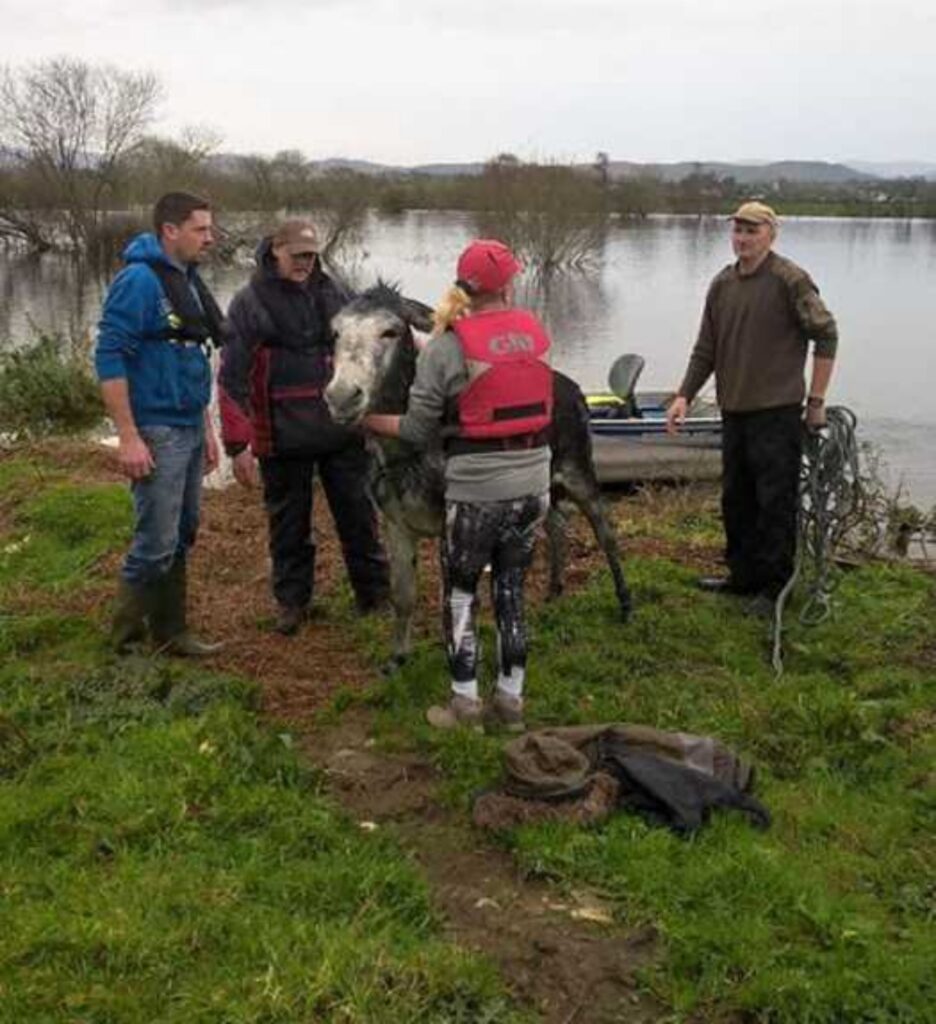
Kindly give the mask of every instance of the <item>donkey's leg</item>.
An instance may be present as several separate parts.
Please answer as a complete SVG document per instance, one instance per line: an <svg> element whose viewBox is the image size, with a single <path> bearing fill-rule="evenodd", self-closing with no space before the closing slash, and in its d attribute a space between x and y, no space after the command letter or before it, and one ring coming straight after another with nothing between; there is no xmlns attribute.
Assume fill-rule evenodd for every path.
<svg viewBox="0 0 936 1024"><path fill-rule="evenodd" d="M567 556L566 518L560 507L558 497L552 497L545 525L548 545L549 565L549 598L555 598L560 596L563 590L564 572Z"/></svg>
<svg viewBox="0 0 936 1024"><path fill-rule="evenodd" d="M403 665L411 651L412 642L411 637L417 590L417 536L402 522L387 516L384 521L385 533L390 572L390 598L394 616L391 660L385 667L385 671L391 672Z"/></svg>
<svg viewBox="0 0 936 1024"><path fill-rule="evenodd" d="M608 518L597 480L593 474L583 473L579 467L563 467L562 481L570 497L586 517L605 556L611 573L622 620L627 622L632 608L632 599L622 570L616 537Z"/></svg>

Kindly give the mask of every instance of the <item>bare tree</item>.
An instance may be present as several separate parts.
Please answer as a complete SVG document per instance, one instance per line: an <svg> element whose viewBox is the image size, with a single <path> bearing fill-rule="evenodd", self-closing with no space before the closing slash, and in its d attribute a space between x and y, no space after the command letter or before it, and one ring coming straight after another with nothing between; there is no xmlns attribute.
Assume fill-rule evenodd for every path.
<svg viewBox="0 0 936 1024"><path fill-rule="evenodd" d="M183 129L176 140L153 135L142 138L127 159L127 177L126 196L131 204L145 204L152 201L152 197L171 190L186 190L199 193L205 190L206 166L208 159L220 146L222 135L205 126L190 126Z"/></svg>
<svg viewBox="0 0 936 1024"><path fill-rule="evenodd" d="M603 190L607 190L610 180L610 159L608 153L604 151L597 151L593 166L601 186Z"/></svg>
<svg viewBox="0 0 936 1024"><path fill-rule="evenodd" d="M603 191L592 176L578 169L554 163L540 164L523 164L510 154L501 154L486 165L480 181L482 207L475 218L479 232L502 238L532 267L543 276L562 269L583 269L600 263L606 237L607 217Z"/></svg>
<svg viewBox="0 0 936 1024"><path fill-rule="evenodd" d="M0 75L0 144L13 154L26 182L32 182L51 216L61 217L70 244L81 251L92 242L110 194L117 186L124 161L140 141L155 112L160 93L158 79L150 73L128 72L109 66L96 66L64 57L45 61L16 71L6 67ZM5 220L7 211L0 207L0 221Z"/></svg>

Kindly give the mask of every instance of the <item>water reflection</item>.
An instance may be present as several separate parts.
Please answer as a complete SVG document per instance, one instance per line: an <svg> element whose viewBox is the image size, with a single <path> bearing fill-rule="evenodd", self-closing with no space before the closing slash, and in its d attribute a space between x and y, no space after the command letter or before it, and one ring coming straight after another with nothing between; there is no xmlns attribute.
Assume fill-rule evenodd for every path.
<svg viewBox="0 0 936 1024"><path fill-rule="evenodd" d="M84 262L67 257L48 254L43 256L0 256L0 293L4 297L0 312L0 340L25 341L40 334L57 333L69 338L81 338L88 329L88 309L100 296L100 281Z"/></svg>
<svg viewBox="0 0 936 1024"><path fill-rule="evenodd" d="M838 320L842 339L831 398L853 407L874 440L876 431L886 454L927 500L936 500L932 453L919 437L936 426L931 365L936 314L936 221L794 218L784 222L776 248L809 270ZM554 276L547 282L523 281L520 297L541 314L554 336L556 364L589 389L604 389L608 367L622 352L638 352L648 360L642 383L649 388L674 387L680 378L696 331L708 282L732 257L727 223L720 217L653 216L642 220L617 220L607 232L603 264L593 272ZM361 245L345 269L356 286L365 287L380 277L400 284L407 294L433 305L451 283L456 257L475 231L471 215L439 211L417 211L391 218L372 216L365 223ZM36 331L56 331L79 336L96 325L105 280L82 272L73 261L50 254L33 261L0 251L0 344L26 341ZM249 267L207 266L204 271L223 306L247 279Z"/></svg>
<svg viewBox="0 0 936 1024"><path fill-rule="evenodd" d="M594 339L587 327L594 322L606 320L608 312L608 298L603 285L600 270L585 270L568 273L555 273L522 283L518 289L518 301L538 313L555 341L555 359L567 366L574 366L594 344Z"/></svg>

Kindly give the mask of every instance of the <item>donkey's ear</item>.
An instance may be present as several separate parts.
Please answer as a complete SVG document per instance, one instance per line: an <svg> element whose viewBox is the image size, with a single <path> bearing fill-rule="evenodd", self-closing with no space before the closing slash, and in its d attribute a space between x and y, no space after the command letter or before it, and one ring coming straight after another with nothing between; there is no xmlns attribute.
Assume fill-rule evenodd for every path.
<svg viewBox="0 0 936 1024"><path fill-rule="evenodd" d="M404 297L402 301L403 315L405 321L417 330L424 332L430 332L433 326L433 309L417 300Z"/></svg>

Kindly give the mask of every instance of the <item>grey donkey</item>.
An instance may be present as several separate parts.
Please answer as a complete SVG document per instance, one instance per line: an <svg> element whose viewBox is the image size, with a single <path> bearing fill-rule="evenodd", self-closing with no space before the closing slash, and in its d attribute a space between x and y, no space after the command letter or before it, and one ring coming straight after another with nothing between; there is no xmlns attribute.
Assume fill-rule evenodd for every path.
<svg viewBox="0 0 936 1024"><path fill-rule="evenodd" d="M412 330L431 330L431 308L403 296L396 287L380 282L351 300L331 321L335 337L334 375L324 395L334 421L347 425L357 423L368 412L399 414L406 410L418 353ZM391 668L403 664L411 649L411 629L417 594L416 567L419 538L441 536L444 517L444 455L441 442L423 450L396 439L373 438L372 493L382 517L390 564L391 600L395 615ZM566 551L563 506L573 503L585 514L608 561L622 620L628 620L632 601L622 570L615 536L606 515L593 463L587 408L582 391L571 379L554 370L554 411L550 434L551 460L551 506L546 525L550 556L550 596L560 595Z"/></svg>

